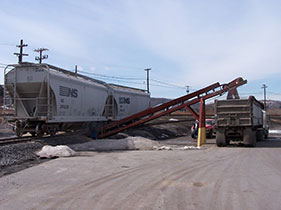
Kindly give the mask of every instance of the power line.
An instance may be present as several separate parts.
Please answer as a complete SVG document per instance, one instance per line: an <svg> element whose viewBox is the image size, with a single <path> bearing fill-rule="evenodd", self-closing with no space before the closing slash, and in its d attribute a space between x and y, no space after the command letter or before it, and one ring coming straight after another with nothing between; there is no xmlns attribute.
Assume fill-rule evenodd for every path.
<svg viewBox="0 0 281 210"><path fill-rule="evenodd" d="M83 74L90 75L91 75L95 77L102 78L107 81L115 82L126 83L140 85L144 85L145 83L145 79L143 78L135 78L123 77L111 76L98 74L92 73L81 71L78 72ZM154 84L150 84L150 86L166 88L176 88L174 87ZM144 83L139 82L125 81L127 80L131 80L135 81L138 80L142 80L143 82Z"/></svg>
<svg viewBox="0 0 281 210"><path fill-rule="evenodd" d="M14 44L1 43L0 44L2 46L13 46L14 48Z"/></svg>
<svg viewBox="0 0 281 210"><path fill-rule="evenodd" d="M173 84L165 82L160 81L158 80L152 79L150 80L161 84L162 84L174 87L184 89L186 89L186 87L180 86Z"/></svg>
<svg viewBox="0 0 281 210"><path fill-rule="evenodd" d="M112 76L100 74L92 73L91 72L79 71L79 73L83 73L84 74L96 76L100 77L109 78L124 80L145 80L144 78L128 77Z"/></svg>
<svg viewBox="0 0 281 210"><path fill-rule="evenodd" d="M262 94L262 92L239 92L239 95L257 95Z"/></svg>
<svg viewBox="0 0 281 210"><path fill-rule="evenodd" d="M124 65L117 65L111 64L113 65L109 64L111 65L106 65L111 68L116 68L131 69L135 69L140 70L144 68L139 67L128 66Z"/></svg>
<svg viewBox="0 0 281 210"><path fill-rule="evenodd" d="M266 92L273 95L281 95L281 93L277 93L268 91Z"/></svg>

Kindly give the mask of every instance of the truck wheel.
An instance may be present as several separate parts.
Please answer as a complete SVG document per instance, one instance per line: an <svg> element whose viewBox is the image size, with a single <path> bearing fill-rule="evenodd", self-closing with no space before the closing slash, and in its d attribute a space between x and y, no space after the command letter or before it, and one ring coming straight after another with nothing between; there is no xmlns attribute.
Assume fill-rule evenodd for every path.
<svg viewBox="0 0 281 210"><path fill-rule="evenodd" d="M268 137L268 130L264 130L264 139L267 139Z"/></svg>
<svg viewBox="0 0 281 210"><path fill-rule="evenodd" d="M246 146L255 147L256 145L256 132L254 131L250 128L246 128L245 130L244 128L243 141L244 145Z"/></svg>
<svg viewBox="0 0 281 210"><path fill-rule="evenodd" d="M227 142L226 142L224 129L217 129L216 134L216 145L220 147L228 145L227 144Z"/></svg>
<svg viewBox="0 0 281 210"><path fill-rule="evenodd" d="M211 129L209 132L208 138L213 138L213 131Z"/></svg>
<svg viewBox="0 0 281 210"><path fill-rule="evenodd" d="M256 133L256 141L263 141L264 139L264 131L262 130L257 130Z"/></svg>

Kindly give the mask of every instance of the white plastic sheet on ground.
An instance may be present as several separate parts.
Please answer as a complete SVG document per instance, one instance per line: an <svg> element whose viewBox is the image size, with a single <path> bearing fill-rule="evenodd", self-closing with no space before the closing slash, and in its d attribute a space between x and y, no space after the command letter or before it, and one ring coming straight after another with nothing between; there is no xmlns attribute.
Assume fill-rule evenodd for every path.
<svg viewBox="0 0 281 210"><path fill-rule="evenodd" d="M46 145L38 152L35 154L37 155L41 158L45 158L62 157L68 157L73 156L75 155L75 151L74 151L67 146L63 145L53 146Z"/></svg>
<svg viewBox="0 0 281 210"><path fill-rule="evenodd" d="M179 120L174 118L170 118L169 121L174 122L178 122Z"/></svg>
<svg viewBox="0 0 281 210"><path fill-rule="evenodd" d="M281 134L281 130L269 130L269 133L276 134Z"/></svg>

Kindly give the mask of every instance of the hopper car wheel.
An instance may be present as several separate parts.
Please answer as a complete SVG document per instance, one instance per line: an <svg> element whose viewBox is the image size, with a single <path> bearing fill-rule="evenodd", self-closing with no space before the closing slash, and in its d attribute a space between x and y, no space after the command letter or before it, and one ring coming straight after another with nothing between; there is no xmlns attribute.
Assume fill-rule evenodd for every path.
<svg viewBox="0 0 281 210"><path fill-rule="evenodd" d="M37 137L42 137L43 135L43 133L42 128L40 124L37 124L36 129L36 133Z"/></svg>
<svg viewBox="0 0 281 210"><path fill-rule="evenodd" d="M17 137L22 137L23 132L22 131L20 128L15 128L15 133Z"/></svg>
<svg viewBox="0 0 281 210"><path fill-rule="evenodd" d="M54 127L50 132L51 137L52 136L55 136L57 131L56 127L55 129Z"/></svg>
<svg viewBox="0 0 281 210"><path fill-rule="evenodd" d="M36 132L31 132L29 133L33 136L31 137L34 137L36 136Z"/></svg>

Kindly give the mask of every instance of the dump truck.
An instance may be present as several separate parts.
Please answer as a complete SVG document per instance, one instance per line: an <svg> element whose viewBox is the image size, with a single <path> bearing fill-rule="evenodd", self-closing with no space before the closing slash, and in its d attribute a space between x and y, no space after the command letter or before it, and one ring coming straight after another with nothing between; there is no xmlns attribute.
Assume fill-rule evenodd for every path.
<svg viewBox="0 0 281 210"><path fill-rule="evenodd" d="M247 99L239 99L217 100L215 101L216 123L216 142L217 146L226 146L232 141L242 141L245 146L250 146L254 147L256 145L256 141L262 140L268 136L268 129L266 113L264 110L264 105L257 100L256 100L254 96L251 96Z"/></svg>

